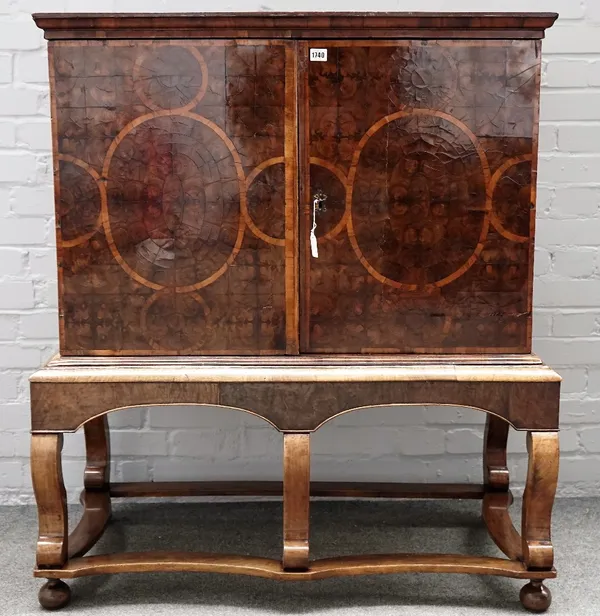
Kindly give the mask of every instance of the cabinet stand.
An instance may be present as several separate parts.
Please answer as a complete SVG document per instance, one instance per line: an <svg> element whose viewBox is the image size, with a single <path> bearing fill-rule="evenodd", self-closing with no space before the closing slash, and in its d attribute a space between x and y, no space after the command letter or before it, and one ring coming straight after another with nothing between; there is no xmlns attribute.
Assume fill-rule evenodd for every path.
<svg viewBox="0 0 600 616"><path fill-rule="evenodd" d="M532 611L545 611L552 597L542 581L555 577L550 525L558 472L558 410L560 377L533 355L489 356L423 356L417 357L300 357L284 359L254 358L55 358L31 377L32 409L32 479L39 512L36 577L48 579L38 595L42 607L55 610L69 603L70 589L62 580L92 575L135 572L186 571L244 574L280 580L312 580L338 576L412 572L485 574L529 580L519 595L523 606ZM487 413L484 444L482 484L430 484L310 482L310 435L324 423L345 412L371 405L445 404L470 407ZM116 409L150 405L218 405L256 414L283 433L283 482L181 482L111 483L109 479L109 437L107 413ZM493 540L507 558L443 554L359 555L309 560L309 497L458 498L482 499L482 517ZM182 552L144 552L85 556L101 536L110 518L112 497L167 496L284 496L282 561L252 556ZM87 455L82 496L84 515L69 535L66 498L61 465L62 434L84 427ZM511 522L508 509L512 502L507 465L507 439L509 426L526 432L529 461L520 534Z"/></svg>

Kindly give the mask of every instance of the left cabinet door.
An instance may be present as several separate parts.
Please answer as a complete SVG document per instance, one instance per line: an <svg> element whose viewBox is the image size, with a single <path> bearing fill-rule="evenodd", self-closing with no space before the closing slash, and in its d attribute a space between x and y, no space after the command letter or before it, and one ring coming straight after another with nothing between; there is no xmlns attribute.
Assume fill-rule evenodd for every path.
<svg viewBox="0 0 600 616"><path fill-rule="evenodd" d="M52 104L59 288L61 352L65 355L240 354L297 354L296 195L296 62L293 42L216 40L114 40L108 41L53 41L49 45Z"/></svg>

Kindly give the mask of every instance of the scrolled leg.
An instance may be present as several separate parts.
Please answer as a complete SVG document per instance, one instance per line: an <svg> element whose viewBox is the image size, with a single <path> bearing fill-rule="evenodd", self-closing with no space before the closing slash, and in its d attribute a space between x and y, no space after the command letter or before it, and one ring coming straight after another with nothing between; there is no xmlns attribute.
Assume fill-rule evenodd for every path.
<svg viewBox="0 0 600 616"><path fill-rule="evenodd" d="M68 550L68 525L66 495L62 474L61 455L63 440L62 434L34 434L32 438L31 453L31 466L32 480L38 511L39 529L36 556L37 568L60 568L66 563ZM38 596L40 604L46 609L53 610L66 606L70 598L70 589L63 581L51 578L40 590Z"/></svg>
<svg viewBox="0 0 600 616"><path fill-rule="evenodd" d="M523 553L524 561L529 569L538 570L551 570L553 565L553 548L551 540L551 516L558 479L559 461L559 444L557 432L529 432L527 438L527 447L529 455L529 461L526 485L523 497L522 530Z"/></svg>
<svg viewBox="0 0 600 616"><path fill-rule="evenodd" d="M529 461L526 486L523 498L522 533L523 560L528 569L537 571L552 570L553 564L553 548L551 540L551 515L557 485L559 465L559 441L557 432L529 432L527 438ZM551 592L540 580L532 580L521 589L520 598L522 605L530 611L541 612L547 610L551 602Z"/></svg>
<svg viewBox="0 0 600 616"><path fill-rule="evenodd" d="M71 591L69 586L63 581L59 579L49 579L42 587L39 592L38 597L40 605L47 610L57 610L63 608L69 603L71 596Z"/></svg>
<svg viewBox="0 0 600 616"><path fill-rule="evenodd" d="M67 561L68 541L68 525L66 495L62 473L61 455L63 440L62 434L34 434L32 438L31 451L31 464L32 482L37 505L39 528L37 547L36 560L38 567L61 567Z"/></svg>

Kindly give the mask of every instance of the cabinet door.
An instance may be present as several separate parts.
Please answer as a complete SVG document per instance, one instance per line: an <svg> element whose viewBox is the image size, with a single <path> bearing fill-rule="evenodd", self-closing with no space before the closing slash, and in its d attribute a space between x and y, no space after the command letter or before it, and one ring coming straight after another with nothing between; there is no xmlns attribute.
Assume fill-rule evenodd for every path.
<svg viewBox="0 0 600 616"><path fill-rule="evenodd" d="M388 353L467 352L528 352L530 348L532 259L537 143L537 114L540 66L538 43L531 41L441 41L347 42L315 41L302 47L301 89L307 93L301 119L302 250L301 349L310 352ZM310 254L309 234L313 225L312 198L318 191L326 195L325 210L315 215L318 256ZM315 53L316 61L310 60L309 49L326 49L326 54Z"/></svg>
<svg viewBox="0 0 600 616"><path fill-rule="evenodd" d="M296 205L296 65L294 44L270 41L201 40L55 41L50 46L58 239L61 349L64 354L259 354L297 352L295 233Z"/></svg>

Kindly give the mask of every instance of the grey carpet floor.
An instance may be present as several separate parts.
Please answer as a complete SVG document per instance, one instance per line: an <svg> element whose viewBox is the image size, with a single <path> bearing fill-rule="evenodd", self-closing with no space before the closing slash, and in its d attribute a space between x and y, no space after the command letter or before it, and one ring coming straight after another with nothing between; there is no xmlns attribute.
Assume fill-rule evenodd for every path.
<svg viewBox="0 0 600 616"><path fill-rule="evenodd" d="M70 581L74 599L62 613L104 616L160 616L164 615L233 616L297 615L314 616L438 616L524 614L517 598L522 581L484 576L413 574L332 579L312 582L278 582L243 576L157 573L90 577ZM314 557L361 553L404 551L456 552L500 555L480 523L479 502L422 501L380 502L316 501L311 509L311 550ZM281 504L272 502L212 503L128 503L116 501L112 523L94 551L98 553L125 550L169 549L232 552L279 557L281 541ZM555 505L554 532L558 578L548 583L555 598L548 614L555 616L600 616L600 499L562 499ZM42 583L31 576L37 522L34 507L2 507L0 511L0 615L21 616L43 613L37 602L37 592ZM70 513L74 522L80 511L75 506ZM519 512L520 501L514 502L513 513Z"/></svg>

